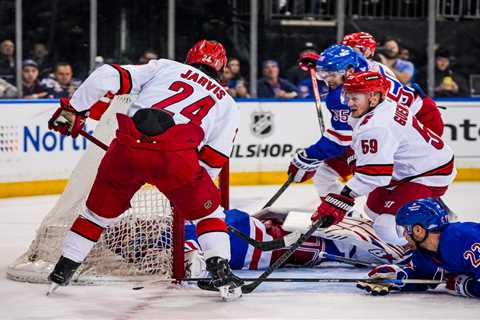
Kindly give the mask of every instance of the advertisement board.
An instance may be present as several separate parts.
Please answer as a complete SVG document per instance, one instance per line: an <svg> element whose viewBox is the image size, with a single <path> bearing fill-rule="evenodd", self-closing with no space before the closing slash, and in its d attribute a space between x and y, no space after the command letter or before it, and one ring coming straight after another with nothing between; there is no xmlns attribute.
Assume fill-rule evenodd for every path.
<svg viewBox="0 0 480 320"><path fill-rule="evenodd" d="M298 149L306 147L316 142L320 137L317 115L313 101L257 100L247 100L238 102L240 113L240 125L231 156L230 168L232 184L282 183L285 178L285 174L292 156ZM90 143L83 136L73 139L48 130L48 120L59 103L55 100L0 100L0 187L4 190L13 184L34 182L63 181L59 188L63 187L64 183ZM480 179L480 99L449 99L438 101L445 124L444 140L454 149L460 180ZM93 132L96 122L89 119L86 131ZM326 126L329 126L330 113L323 108Z"/></svg>

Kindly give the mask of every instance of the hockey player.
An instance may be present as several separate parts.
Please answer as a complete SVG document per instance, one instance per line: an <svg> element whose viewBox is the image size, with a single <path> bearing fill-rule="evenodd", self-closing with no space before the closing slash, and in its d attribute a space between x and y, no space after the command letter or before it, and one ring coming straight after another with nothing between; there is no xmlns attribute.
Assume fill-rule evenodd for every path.
<svg viewBox="0 0 480 320"><path fill-rule="evenodd" d="M216 41L200 40L188 52L185 64L165 59L153 60L145 65L134 66L104 65L93 72L75 93L70 101L64 100L49 122L50 128L66 135L77 136L90 112L99 117L98 110L89 108L106 95L134 94L139 96L128 109L127 115L117 114L119 129L99 167L97 175L86 202L86 207L73 224L65 239L62 255L49 277L54 284L67 285L75 271L99 239L104 229L113 223L118 216L128 209L130 200L136 191L146 183L154 185L171 201L177 214L182 214L186 219L195 221L198 240L205 252L207 269L212 275L211 285L218 288L223 298L239 297L241 281L231 273L228 263L230 252L228 237L223 210L220 206L220 194L213 181L230 154L238 123L238 110L234 102L217 80L227 61L226 52L223 46Z"/></svg>
<svg viewBox="0 0 480 320"><path fill-rule="evenodd" d="M356 160L353 176L339 193L329 193L312 217L312 221L323 217L335 224L342 220L346 212L350 210L354 203L354 198L367 194L366 212L374 222L373 226L377 234L387 243L401 245L406 244L406 240L398 236L395 221L395 214L402 205L412 200L427 197L439 197L444 194L456 175L453 153L449 146L435 133L422 125L412 114L408 108L392 101L385 96L390 85L380 73L369 71L349 75L342 86L351 111L349 122L353 127L352 147Z"/></svg>
<svg viewBox="0 0 480 320"><path fill-rule="evenodd" d="M444 124L440 113L435 103L431 97L427 96L418 84L415 84L411 87L404 85L397 79L395 75L388 67L381 63L372 59L375 53L376 47L376 40L372 35L366 32L358 32L345 35L341 43L351 47L355 50L363 55L368 61L370 71L375 71L380 73L390 82L390 89L387 95L392 100L405 105L412 110L413 113L422 124L440 136L442 136L444 128Z"/></svg>
<svg viewBox="0 0 480 320"><path fill-rule="evenodd" d="M325 104L331 115L331 128L327 129L316 143L296 153L288 169L288 174L294 176L294 182L302 182L312 178L319 194L322 197L331 192L339 192L342 186L336 177L340 177L346 180L351 173L344 154L351 143L352 128L347 122L350 111L348 106L342 99L342 86L346 72L365 71L368 67L367 61L350 47L342 45L333 45L322 52L320 56L316 55L302 56L298 65L306 70L311 67L312 62L316 67L319 79L325 81L328 87L328 92L324 97Z"/></svg>
<svg viewBox="0 0 480 320"><path fill-rule="evenodd" d="M428 279L441 280L446 278L446 287L450 293L468 297L480 297L480 223L464 222L448 223L448 213L440 203L434 199L428 198L412 201L404 205L396 215L396 223L405 229L406 236L410 244L416 248L412 255L412 259L407 268L401 268L395 265L383 265L375 268L369 272L369 277L376 279ZM374 295L385 295L394 290L403 292L412 291L424 291L428 289L433 289L437 285L417 284L374 284L363 282L358 282L357 287Z"/></svg>

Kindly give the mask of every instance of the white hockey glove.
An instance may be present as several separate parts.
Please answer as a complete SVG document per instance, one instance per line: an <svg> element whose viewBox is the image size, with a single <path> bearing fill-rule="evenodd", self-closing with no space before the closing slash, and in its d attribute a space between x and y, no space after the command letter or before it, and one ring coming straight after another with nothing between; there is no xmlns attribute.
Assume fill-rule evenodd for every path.
<svg viewBox="0 0 480 320"><path fill-rule="evenodd" d="M473 295L469 293L468 288L470 281L474 281L476 280L472 277L465 275L447 275L447 280L446 289L447 287L449 293L460 296L469 297L474 297Z"/></svg>
<svg viewBox="0 0 480 320"><path fill-rule="evenodd" d="M402 268L395 265L386 265L381 265L374 268L368 273L369 279L376 280L384 279L393 280L403 280L408 277ZM399 290L405 285L402 283L372 283L365 281L358 281L356 287L363 290L374 296L379 295L385 295L389 294L392 290Z"/></svg>
<svg viewBox="0 0 480 320"><path fill-rule="evenodd" d="M185 276L187 278L205 278L210 275L206 269L206 265L205 258L202 251L199 249L191 249L184 252Z"/></svg>
<svg viewBox="0 0 480 320"><path fill-rule="evenodd" d="M305 150L299 150L294 156L289 166L288 171L289 175L293 176L293 181L299 183L308 180L313 177L317 169L321 162L321 161L317 159L309 158Z"/></svg>

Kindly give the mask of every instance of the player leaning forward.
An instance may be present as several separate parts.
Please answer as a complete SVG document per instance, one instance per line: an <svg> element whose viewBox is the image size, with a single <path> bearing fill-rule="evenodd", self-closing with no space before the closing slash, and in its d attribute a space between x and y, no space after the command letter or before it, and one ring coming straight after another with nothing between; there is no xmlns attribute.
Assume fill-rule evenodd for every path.
<svg viewBox="0 0 480 320"><path fill-rule="evenodd" d="M86 208L74 222L64 241L63 254L49 278L54 284L67 285L75 271L86 257L105 229L121 214L129 208L129 203L134 193L146 183L154 185L171 201L177 213L181 212L186 220L195 220L198 239L205 251L207 270L211 272L214 286L218 288L222 296L239 296L241 281L231 273L228 263L230 256L229 240L218 190L212 180L219 172L221 167L228 159L238 125L238 111L235 103L216 80L226 63L227 59L224 47L218 42L203 40L197 43L189 50L185 64L165 59L153 60L146 65L132 66L105 65L93 72L74 94L70 102L64 100L50 121L51 128L64 134L78 135L91 106L108 93L123 94L138 94L138 99L128 108L127 115L117 114L119 129L100 165L92 188L87 199ZM71 119L65 124L65 118Z"/></svg>
<svg viewBox="0 0 480 320"><path fill-rule="evenodd" d="M367 195L366 212L374 221L374 229L381 238L388 243L400 245L406 244L406 240L397 231L394 215L403 204L416 199L428 197L438 198L444 194L456 175L453 152L435 133L422 125L411 113L409 109L386 98L388 84L380 73L369 71L348 75L344 85L345 97L351 110L350 123L353 129L352 146L356 160L353 177L344 187L340 194L329 193L311 219L315 220L322 216L330 216L333 223L337 223L352 206L356 197Z"/></svg>

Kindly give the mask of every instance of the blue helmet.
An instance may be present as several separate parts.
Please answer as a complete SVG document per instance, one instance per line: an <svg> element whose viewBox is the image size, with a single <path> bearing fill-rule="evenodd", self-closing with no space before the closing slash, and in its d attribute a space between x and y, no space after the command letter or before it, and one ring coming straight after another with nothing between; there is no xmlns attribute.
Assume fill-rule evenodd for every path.
<svg viewBox="0 0 480 320"><path fill-rule="evenodd" d="M397 225L404 226L410 234L414 225L420 225L425 229L431 231L440 230L444 225L448 224L448 213L445 207L437 200L433 198L425 198L412 201L406 204L400 208L396 215L396 221Z"/></svg>
<svg viewBox="0 0 480 320"><path fill-rule="evenodd" d="M350 46L336 44L329 47L322 52L317 62L317 71L338 72L345 72L348 68L353 67L355 70L355 72L359 72L368 70L368 63L366 59L362 55L351 48Z"/></svg>

